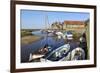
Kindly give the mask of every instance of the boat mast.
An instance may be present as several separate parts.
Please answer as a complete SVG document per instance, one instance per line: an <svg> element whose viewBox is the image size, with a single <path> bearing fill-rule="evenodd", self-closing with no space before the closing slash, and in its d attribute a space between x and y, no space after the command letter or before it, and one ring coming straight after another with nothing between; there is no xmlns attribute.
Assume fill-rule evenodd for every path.
<svg viewBox="0 0 100 73"><path fill-rule="evenodd" d="M45 35L46 40L46 44L48 44L48 38L47 40L48 34L48 16L46 15L46 11L45 13L45 22L46 30L45 28L46 33L46 37Z"/></svg>

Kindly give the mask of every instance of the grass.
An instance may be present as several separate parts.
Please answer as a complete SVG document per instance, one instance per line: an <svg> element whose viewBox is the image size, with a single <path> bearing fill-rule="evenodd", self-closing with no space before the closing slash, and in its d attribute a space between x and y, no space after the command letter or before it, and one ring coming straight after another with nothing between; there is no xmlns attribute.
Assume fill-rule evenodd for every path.
<svg viewBox="0 0 100 73"><path fill-rule="evenodd" d="M90 58L90 54L89 56L90 53L89 54L90 49L90 35L89 31L90 33L89 28L89 23L86 28L86 35L87 47L87 58L88 60Z"/></svg>
<svg viewBox="0 0 100 73"><path fill-rule="evenodd" d="M21 37L28 36L28 35L32 35L32 32L28 31L21 31Z"/></svg>

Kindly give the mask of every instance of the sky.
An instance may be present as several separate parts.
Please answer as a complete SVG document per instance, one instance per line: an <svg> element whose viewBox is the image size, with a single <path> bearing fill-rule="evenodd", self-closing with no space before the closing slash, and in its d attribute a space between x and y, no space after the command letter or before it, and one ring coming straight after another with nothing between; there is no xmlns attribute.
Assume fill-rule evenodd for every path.
<svg viewBox="0 0 100 73"><path fill-rule="evenodd" d="M49 25L50 25L55 22L58 21L58 22L62 22L66 20L82 21L84 21L88 19L89 19L90 16L89 13L85 13L81 12L82 13L76 12L64 12L58 11L60 12L48 11L42 11L28 10L21 10L21 29L42 29L46 27L47 26L46 23Z"/></svg>

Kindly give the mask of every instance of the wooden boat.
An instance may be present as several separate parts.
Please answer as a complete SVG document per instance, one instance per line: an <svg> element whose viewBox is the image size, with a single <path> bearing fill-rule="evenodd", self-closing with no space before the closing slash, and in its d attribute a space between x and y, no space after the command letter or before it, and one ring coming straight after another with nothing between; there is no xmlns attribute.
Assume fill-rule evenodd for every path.
<svg viewBox="0 0 100 73"><path fill-rule="evenodd" d="M29 60L30 61L42 58L44 55L45 57L45 55L49 50L48 49L48 45L45 45L44 48L39 49L38 51L34 53L30 53Z"/></svg>

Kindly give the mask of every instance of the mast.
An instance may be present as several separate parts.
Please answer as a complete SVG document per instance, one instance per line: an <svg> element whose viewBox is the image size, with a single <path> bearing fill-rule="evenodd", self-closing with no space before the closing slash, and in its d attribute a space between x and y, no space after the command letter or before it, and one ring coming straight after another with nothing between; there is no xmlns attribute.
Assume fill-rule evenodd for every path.
<svg viewBox="0 0 100 73"><path fill-rule="evenodd" d="M46 44L45 45L47 44L48 46L48 38L47 40L48 34L48 16L46 15L46 11L45 13L45 22L46 30L45 28L46 32L46 37L45 35L46 40Z"/></svg>

